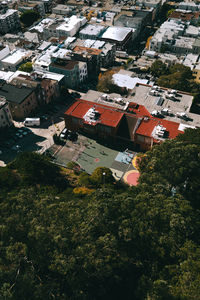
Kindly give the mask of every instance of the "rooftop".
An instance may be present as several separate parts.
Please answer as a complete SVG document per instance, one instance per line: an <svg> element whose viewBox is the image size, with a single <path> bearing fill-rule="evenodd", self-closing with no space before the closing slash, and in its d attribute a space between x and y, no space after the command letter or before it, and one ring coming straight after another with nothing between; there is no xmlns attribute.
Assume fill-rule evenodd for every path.
<svg viewBox="0 0 200 300"><path fill-rule="evenodd" d="M114 73L112 77L114 84L118 85L118 86L123 88L124 87L128 89L133 89L137 83L142 83L147 84L148 82L149 81L145 79L141 79L137 77L132 78L131 76L123 74L116 73L115 75Z"/></svg>
<svg viewBox="0 0 200 300"><path fill-rule="evenodd" d="M136 131L136 133L144 136L153 137L155 142L163 139L162 137L159 137L159 135L156 135L155 130L157 126L160 126L164 128L166 133L166 138L173 139L179 134L184 132L178 129L180 124L175 122L161 119L145 118L144 118Z"/></svg>
<svg viewBox="0 0 200 300"><path fill-rule="evenodd" d="M31 53L30 51L26 51L23 49L19 49L15 51L2 60L3 63L12 64L14 65L20 62L26 57L32 54Z"/></svg>
<svg viewBox="0 0 200 300"><path fill-rule="evenodd" d="M167 120L173 121L179 123L184 123L188 125L196 126L200 126L200 116L196 114L190 114L190 108L192 104L193 98L192 94L176 91L176 95L173 97L169 96L172 90L165 88L157 87L153 90L151 85L138 84L140 86L136 86L134 90L134 95L127 98L131 102L137 103L141 105L144 105L151 114L154 110L162 112L162 110L170 112L167 114L163 113L163 117ZM180 113L184 112L192 119L188 120L183 120L177 117L175 113Z"/></svg>
<svg viewBox="0 0 200 300"><path fill-rule="evenodd" d="M131 31L132 33L132 28L125 27L121 27L113 26L114 27L110 27L103 33L102 38L106 39L113 40L121 42L124 41L124 40Z"/></svg>
<svg viewBox="0 0 200 300"><path fill-rule="evenodd" d="M58 60L57 62L55 61L51 63L51 66L54 67L63 69L68 70L73 70L76 64L77 66L78 62L77 61L67 60L62 60L59 64Z"/></svg>
<svg viewBox="0 0 200 300"><path fill-rule="evenodd" d="M80 30L79 34L90 35L95 36L99 36L104 30L105 32L106 27L101 25L96 25L88 24L88 25L81 30Z"/></svg>
<svg viewBox="0 0 200 300"><path fill-rule="evenodd" d="M73 50L74 52L78 52L80 53L84 52L85 54L85 52L92 55L99 55L101 52L101 50L99 49L90 48L78 46L76 46Z"/></svg>
<svg viewBox="0 0 200 300"><path fill-rule="evenodd" d="M6 18L15 13L19 13L18 12L17 10L9 9L3 14L0 14L0 20L6 19Z"/></svg>
<svg viewBox="0 0 200 300"><path fill-rule="evenodd" d="M9 84L4 84L0 89L0 96L6 97L5 98L8 102L20 104L21 103L34 91L34 88L30 88L26 87L23 86L19 87Z"/></svg>
<svg viewBox="0 0 200 300"><path fill-rule="evenodd" d="M118 125L124 114L123 112L119 112L110 108L110 107L103 105L89 102L89 101L82 100L78 100L72 104L64 114L68 115L84 120L84 123L89 124L94 126L99 123L103 125L111 127L115 127ZM98 113L96 119L91 118L91 119L86 115L91 108L96 109L94 110Z"/></svg>

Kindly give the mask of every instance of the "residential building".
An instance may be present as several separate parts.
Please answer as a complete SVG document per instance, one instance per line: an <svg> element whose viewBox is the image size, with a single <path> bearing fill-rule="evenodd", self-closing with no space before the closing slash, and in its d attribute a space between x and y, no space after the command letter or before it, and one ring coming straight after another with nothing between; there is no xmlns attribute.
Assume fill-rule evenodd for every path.
<svg viewBox="0 0 200 300"><path fill-rule="evenodd" d="M164 22L160 27L155 33L151 39L150 41L149 50L160 52L162 46L165 46L166 49L170 51L173 44L178 36L182 36L184 32L185 28L185 24L182 22L178 20L169 20L165 22Z"/></svg>
<svg viewBox="0 0 200 300"><path fill-rule="evenodd" d="M0 62L1 64L1 60L8 56L10 54L10 50L8 46L6 45L7 46L0 45Z"/></svg>
<svg viewBox="0 0 200 300"><path fill-rule="evenodd" d="M184 22L186 21L190 23L191 24L195 25L199 22L200 18L200 12L198 11L192 12L194 11L189 10L177 9L170 14L169 19L180 20Z"/></svg>
<svg viewBox="0 0 200 300"><path fill-rule="evenodd" d="M26 2L20 1L18 4L18 11L23 12L29 10L33 10L39 14L40 16L44 16L45 14L45 10L44 3L41 1L24 1Z"/></svg>
<svg viewBox="0 0 200 300"><path fill-rule="evenodd" d="M173 52L177 54L183 54L192 53L193 51L193 44L195 43L195 39L190 37L186 37L178 36L173 42L171 46L172 53Z"/></svg>
<svg viewBox="0 0 200 300"><path fill-rule="evenodd" d="M65 77L65 83L66 87L70 88L74 88L78 86L84 79L85 78L87 78L87 67L86 62L84 65L78 61L73 60L61 59L57 59L50 64L49 68L50 72L52 72L64 75Z"/></svg>
<svg viewBox="0 0 200 300"><path fill-rule="evenodd" d="M193 11L191 12L199 11L200 5L195 3L196 2L190 1L182 1L184 2L180 2L178 8L179 6L179 9L187 11Z"/></svg>
<svg viewBox="0 0 200 300"><path fill-rule="evenodd" d="M152 20L151 19L151 15L149 11L147 10L145 11L141 10L139 11L135 10L137 11L133 11L131 15L122 14L114 21L114 25L117 26L124 27L128 27L134 29L132 32L132 39L135 39L144 27L151 24Z"/></svg>
<svg viewBox="0 0 200 300"><path fill-rule="evenodd" d="M78 17L74 15L68 18L64 18L64 23L63 20L55 20L54 23L47 25L44 29L44 37L46 40L53 36L54 37L71 37L73 36L79 31L80 27L81 27L86 24L87 20L85 17Z"/></svg>
<svg viewBox="0 0 200 300"><path fill-rule="evenodd" d="M12 52L10 54L0 61L0 65L1 65L3 70L16 71L21 64L31 57L32 53L32 51L27 51L23 49L17 49L19 50L15 50Z"/></svg>
<svg viewBox="0 0 200 300"><path fill-rule="evenodd" d="M95 40L100 38L105 31L106 31L107 27L103 26L104 25L100 25L94 24L96 25L90 24L89 24L84 27L84 28L79 31L79 37L82 39L90 39Z"/></svg>
<svg viewBox="0 0 200 300"><path fill-rule="evenodd" d="M35 92L35 88L29 88L25 86L22 86L18 87L11 84L3 84L0 89L0 97L4 97L7 101L9 104L10 109L12 117L16 120L23 120L28 116L37 108L38 104L37 98Z"/></svg>
<svg viewBox="0 0 200 300"><path fill-rule="evenodd" d="M101 38L101 40L103 40L107 42L113 43L116 45L116 49L119 50L127 49L132 39L132 29L133 28L112 26L113 27L108 27L106 31L103 34Z"/></svg>
<svg viewBox="0 0 200 300"><path fill-rule="evenodd" d="M9 9L5 1L4 1L0 3L0 34L5 34L11 32L20 30L21 26L20 27L20 22L18 12L17 10Z"/></svg>
<svg viewBox="0 0 200 300"><path fill-rule="evenodd" d="M9 126L13 125L13 122L9 106L8 102L4 99L6 98L0 96L0 128L11 127Z"/></svg>
<svg viewBox="0 0 200 300"><path fill-rule="evenodd" d="M87 40L72 38L67 38L67 39L65 42L65 47L73 52L73 49L78 46L79 47L84 47L94 49L101 50L100 55L100 66L104 68L109 68L107 67L113 66L113 64L115 60L116 48L115 44L107 43L105 41L86 39Z"/></svg>
<svg viewBox="0 0 200 300"><path fill-rule="evenodd" d="M101 50L99 49L90 48L78 46L76 46L73 50L72 54L73 60L81 61L86 63L87 65L88 75L92 77L96 76L100 70L101 64Z"/></svg>
<svg viewBox="0 0 200 300"><path fill-rule="evenodd" d="M62 4L59 4L55 7L53 7L52 12L54 14L68 16L75 10L75 6L71 6Z"/></svg>
<svg viewBox="0 0 200 300"><path fill-rule="evenodd" d="M195 40L192 46L193 50L192 52L195 54L200 54L200 38L199 38L195 39Z"/></svg>

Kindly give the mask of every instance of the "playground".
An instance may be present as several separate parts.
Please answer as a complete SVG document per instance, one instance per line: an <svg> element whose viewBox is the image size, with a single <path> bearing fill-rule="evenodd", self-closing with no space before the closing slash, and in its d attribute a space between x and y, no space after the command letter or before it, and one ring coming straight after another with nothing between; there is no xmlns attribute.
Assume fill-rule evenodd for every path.
<svg viewBox="0 0 200 300"><path fill-rule="evenodd" d="M136 185L139 177L139 173L136 167L133 163L137 154L137 153L132 151L128 149L123 149L123 147L119 150L114 149L106 144L102 144L90 138L80 135L79 134L77 142L72 142L68 140L64 146L54 146L52 154L54 154L55 162L61 165L66 166L68 162L73 161L77 162L83 170L90 174L98 167L105 167L110 168L116 180L122 180L130 185Z"/></svg>

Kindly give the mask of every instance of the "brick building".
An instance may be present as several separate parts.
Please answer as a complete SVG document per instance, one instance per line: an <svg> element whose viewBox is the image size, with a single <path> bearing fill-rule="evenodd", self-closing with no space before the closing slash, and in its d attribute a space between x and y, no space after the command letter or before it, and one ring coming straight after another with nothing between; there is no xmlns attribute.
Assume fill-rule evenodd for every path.
<svg viewBox="0 0 200 300"><path fill-rule="evenodd" d="M125 141L133 144L131 146L136 146L142 150L148 150L154 145L162 142L167 139L173 139L179 134L183 133L184 129L184 125L174 122L152 117L151 115L144 106L133 103L130 104L125 111L108 106L89 101L81 100L77 100L69 107L64 116L66 127L73 131L77 131L92 135L96 138L107 139L110 141Z"/></svg>

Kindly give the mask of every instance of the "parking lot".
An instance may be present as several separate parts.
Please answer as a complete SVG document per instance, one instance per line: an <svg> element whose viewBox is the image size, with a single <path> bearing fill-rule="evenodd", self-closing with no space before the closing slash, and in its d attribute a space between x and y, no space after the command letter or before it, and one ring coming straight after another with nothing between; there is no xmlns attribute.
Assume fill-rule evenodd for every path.
<svg viewBox="0 0 200 300"><path fill-rule="evenodd" d="M44 152L47 149L53 144L53 136L55 133L59 135L64 127L64 122L63 115L66 110L67 105L56 105L53 110L45 114L46 118L41 118L41 125L38 127L24 127L23 122L14 122L15 127L10 129L1 137L0 144L0 166L4 166L15 158L18 153L26 151L36 151L40 153ZM41 117L39 114L34 117Z"/></svg>

